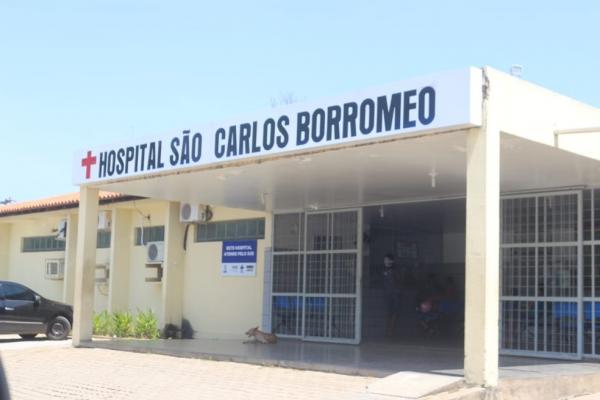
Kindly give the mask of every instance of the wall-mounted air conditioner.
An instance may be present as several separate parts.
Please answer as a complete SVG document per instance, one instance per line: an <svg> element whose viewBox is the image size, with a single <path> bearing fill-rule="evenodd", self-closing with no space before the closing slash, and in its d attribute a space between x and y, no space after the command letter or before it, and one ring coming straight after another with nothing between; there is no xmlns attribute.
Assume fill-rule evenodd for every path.
<svg viewBox="0 0 600 400"><path fill-rule="evenodd" d="M97 229L101 231L106 231L110 230L111 226L111 212L109 211L100 211L98 214L98 222Z"/></svg>
<svg viewBox="0 0 600 400"><path fill-rule="evenodd" d="M66 240L67 230L67 219L62 219L64 220L60 220L56 230L57 234L56 235L56 240L62 240L62 241Z"/></svg>
<svg viewBox="0 0 600 400"><path fill-rule="evenodd" d="M146 264L153 264L162 263L164 259L164 242L149 242L145 245L146 251Z"/></svg>
<svg viewBox="0 0 600 400"><path fill-rule="evenodd" d="M45 270L45 278L53 280L62 280L64 277L64 259L47 259L45 262L46 269Z"/></svg>
<svg viewBox="0 0 600 400"><path fill-rule="evenodd" d="M209 214L208 207L197 203L181 203L180 208L180 222L190 223L193 222L205 222L209 220Z"/></svg>
<svg viewBox="0 0 600 400"><path fill-rule="evenodd" d="M148 270L152 271L152 275L150 276L146 276L145 278L145 282L151 282L158 283L162 282L163 272L163 268L161 264L146 264L146 270Z"/></svg>
<svg viewBox="0 0 600 400"><path fill-rule="evenodd" d="M95 282L98 283L108 283L109 279L109 264L97 264L95 268Z"/></svg>

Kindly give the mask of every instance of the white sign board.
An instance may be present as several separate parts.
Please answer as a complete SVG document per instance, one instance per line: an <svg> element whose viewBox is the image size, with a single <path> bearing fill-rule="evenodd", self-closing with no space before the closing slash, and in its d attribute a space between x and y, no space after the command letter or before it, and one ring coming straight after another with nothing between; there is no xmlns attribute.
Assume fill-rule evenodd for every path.
<svg viewBox="0 0 600 400"><path fill-rule="evenodd" d="M373 141L392 136L474 127L481 125L482 89L482 70L474 68L468 68L447 73L414 79L312 103L300 103L269 110L256 115L188 129L142 140L129 141L124 143L84 149L74 155L73 180L75 184L86 184L107 181L116 181L128 178L226 163L235 160L266 157L332 146L339 146L361 141Z"/></svg>

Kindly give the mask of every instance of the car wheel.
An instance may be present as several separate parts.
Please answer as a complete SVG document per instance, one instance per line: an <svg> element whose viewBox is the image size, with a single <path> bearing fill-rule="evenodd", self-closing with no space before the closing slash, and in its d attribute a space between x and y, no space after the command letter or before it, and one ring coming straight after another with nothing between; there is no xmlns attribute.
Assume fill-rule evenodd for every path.
<svg viewBox="0 0 600 400"><path fill-rule="evenodd" d="M22 339L29 340L33 339L38 335L36 334L19 334L19 335Z"/></svg>
<svg viewBox="0 0 600 400"><path fill-rule="evenodd" d="M61 316L57 316L50 321L48 325L47 335L49 339L54 340L62 340L66 339L71 329L71 325L67 318Z"/></svg>

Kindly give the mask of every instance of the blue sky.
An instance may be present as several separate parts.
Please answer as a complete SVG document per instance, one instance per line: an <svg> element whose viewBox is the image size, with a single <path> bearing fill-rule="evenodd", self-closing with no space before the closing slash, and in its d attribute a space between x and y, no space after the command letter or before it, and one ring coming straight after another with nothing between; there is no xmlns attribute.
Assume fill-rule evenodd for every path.
<svg viewBox="0 0 600 400"><path fill-rule="evenodd" d="M180 130L206 122L270 107L270 101L284 92L293 92L300 100L309 100L434 72L472 65L508 70L511 64L524 65L524 78L600 108L600 3L589 1L362 1L267 1L211 2L94 0L90 1L28 1L5 0L0 3L0 200L10 196L20 201L78 190L71 183L72 153L77 149L135 137Z"/></svg>

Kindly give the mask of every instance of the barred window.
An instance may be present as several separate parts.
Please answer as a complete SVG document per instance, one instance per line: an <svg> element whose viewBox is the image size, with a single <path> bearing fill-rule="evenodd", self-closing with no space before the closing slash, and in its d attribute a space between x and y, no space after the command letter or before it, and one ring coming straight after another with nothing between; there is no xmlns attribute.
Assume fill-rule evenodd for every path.
<svg viewBox="0 0 600 400"><path fill-rule="evenodd" d="M61 251L65 251L65 241L57 240L55 236L51 235L51 236L22 237L22 252L38 252Z"/></svg>
<svg viewBox="0 0 600 400"><path fill-rule="evenodd" d="M111 232L109 231L98 231L97 234L97 248L99 249L106 248L110 248L111 236Z"/></svg>
<svg viewBox="0 0 600 400"><path fill-rule="evenodd" d="M265 218L259 218L255 219L250 219L226 221L213 222L197 224L196 231L195 242L204 242L230 240L264 239L265 223Z"/></svg>
<svg viewBox="0 0 600 400"><path fill-rule="evenodd" d="M135 228L135 246L143 245L149 242L160 241L164 241L164 226L152 226L143 228L143 236L142 233L142 228L138 227ZM142 240L142 235L143 237L143 243Z"/></svg>

